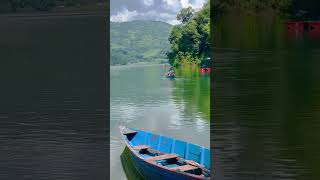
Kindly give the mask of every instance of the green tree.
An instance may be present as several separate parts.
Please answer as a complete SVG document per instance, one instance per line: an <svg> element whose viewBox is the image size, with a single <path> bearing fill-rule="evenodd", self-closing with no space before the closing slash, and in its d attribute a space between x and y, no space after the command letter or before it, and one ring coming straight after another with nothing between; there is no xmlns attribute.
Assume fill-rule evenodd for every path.
<svg viewBox="0 0 320 180"><path fill-rule="evenodd" d="M42 11L43 10L48 10L52 9L55 5L55 0L32 0L31 3L31 5L34 9Z"/></svg>
<svg viewBox="0 0 320 180"><path fill-rule="evenodd" d="M19 0L9 0L10 6L11 6L11 10L14 12L16 12L19 4Z"/></svg>
<svg viewBox="0 0 320 180"><path fill-rule="evenodd" d="M210 49L210 5L208 1L204 6L199 12L192 14L192 16L187 16L188 12L194 12L193 8L183 9L178 13L177 20L182 20L182 25L178 25L173 28L169 37L169 40L171 49L167 54L170 64L174 66L178 66L186 63L191 64L202 64L209 55ZM189 19L186 17L190 17Z"/></svg>
<svg viewBox="0 0 320 180"><path fill-rule="evenodd" d="M184 25L187 22L193 17L194 11L192 8L193 7L188 6L190 7L184 8L177 14L177 20L181 21Z"/></svg>

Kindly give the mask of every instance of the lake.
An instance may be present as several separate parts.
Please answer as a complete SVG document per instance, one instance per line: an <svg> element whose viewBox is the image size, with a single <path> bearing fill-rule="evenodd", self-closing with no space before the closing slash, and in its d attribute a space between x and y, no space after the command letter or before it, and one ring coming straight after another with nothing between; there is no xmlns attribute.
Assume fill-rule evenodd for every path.
<svg viewBox="0 0 320 180"><path fill-rule="evenodd" d="M320 128L320 70L320 45L318 35L310 33L288 32L281 18L272 15L252 16L231 15L222 18L216 25L215 34L214 63L215 69L213 98L214 102L213 118L214 174L217 179L261 180L268 179L292 179L303 180L320 178L320 153L319 148Z"/></svg>
<svg viewBox="0 0 320 180"><path fill-rule="evenodd" d="M108 76L107 49L108 44L106 23L108 19L105 13L77 15L63 14L9 16L0 16L0 46L1 50L0 77L1 86L0 99L0 179L66 179L70 180L77 179L106 179L108 174L108 166L107 146L108 138L106 118L108 120L108 91L106 77Z"/></svg>
<svg viewBox="0 0 320 180"><path fill-rule="evenodd" d="M126 174L130 174L130 179L141 179L130 162L130 159L124 151L125 146L118 129L118 125L122 124L131 127L145 130L191 142L202 146L209 147L210 143L210 77L206 75L200 75L198 69L184 69L176 72L177 76L176 79L172 80L165 78L164 74L168 71L169 67L164 65L128 65L124 66L111 66L110 71L110 128L111 134L110 143L110 165L111 179L127 179ZM122 165L120 155L122 154L123 163ZM126 173L123 170L122 166L126 167Z"/></svg>

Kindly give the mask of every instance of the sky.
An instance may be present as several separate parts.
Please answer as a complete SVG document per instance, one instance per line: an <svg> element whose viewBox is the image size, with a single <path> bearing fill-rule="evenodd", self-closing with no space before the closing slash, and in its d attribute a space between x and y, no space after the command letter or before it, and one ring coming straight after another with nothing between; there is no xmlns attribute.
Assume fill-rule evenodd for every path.
<svg viewBox="0 0 320 180"><path fill-rule="evenodd" d="M190 6L197 11L202 8L202 6L209 0L111 0L110 2L111 8L110 21L115 22L123 22L135 20L152 20L163 21L173 25L179 24L180 23L176 18L177 13L183 8Z"/></svg>

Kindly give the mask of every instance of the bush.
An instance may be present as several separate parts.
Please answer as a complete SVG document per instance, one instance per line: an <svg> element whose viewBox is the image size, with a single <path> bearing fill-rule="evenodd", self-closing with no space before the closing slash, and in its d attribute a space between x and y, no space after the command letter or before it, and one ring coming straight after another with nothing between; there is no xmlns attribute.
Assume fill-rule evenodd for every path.
<svg viewBox="0 0 320 180"><path fill-rule="evenodd" d="M33 8L37 10L44 11L52 9L55 5L55 1L53 0L31 0L31 3L30 3Z"/></svg>

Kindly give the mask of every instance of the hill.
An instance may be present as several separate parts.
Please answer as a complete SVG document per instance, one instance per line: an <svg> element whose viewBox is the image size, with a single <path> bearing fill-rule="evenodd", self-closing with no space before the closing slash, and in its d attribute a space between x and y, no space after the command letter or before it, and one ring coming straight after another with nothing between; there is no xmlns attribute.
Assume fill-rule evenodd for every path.
<svg viewBox="0 0 320 180"><path fill-rule="evenodd" d="M124 22L120 23L116 22L111 22L110 27L111 49L111 65L119 64L123 64L143 62L158 62L162 60L166 59L166 52L168 51L169 47L168 37L172 28L171 25L163 22L155 21L132 21L128 22Z"/></svg>

